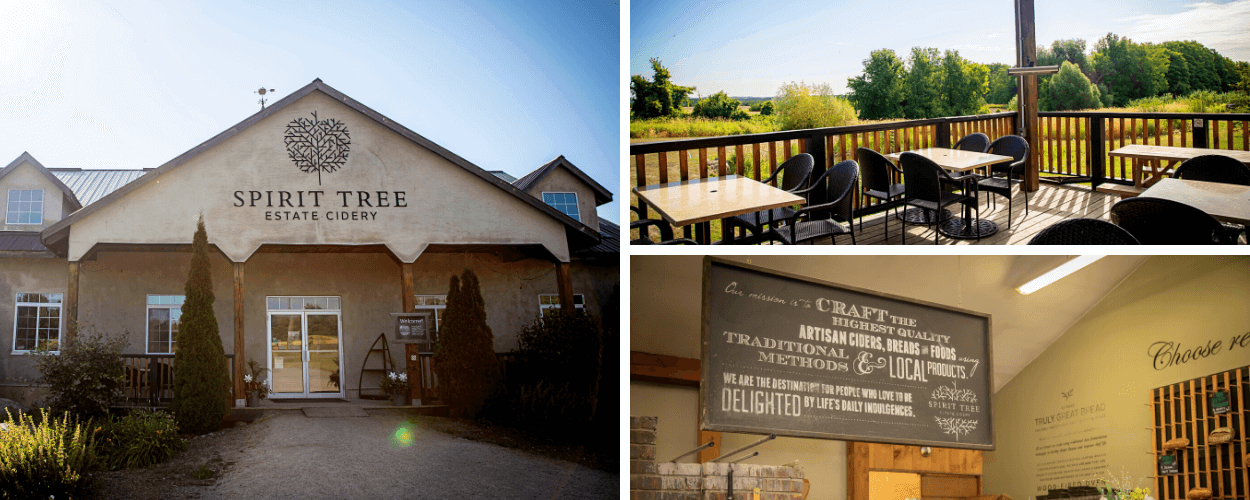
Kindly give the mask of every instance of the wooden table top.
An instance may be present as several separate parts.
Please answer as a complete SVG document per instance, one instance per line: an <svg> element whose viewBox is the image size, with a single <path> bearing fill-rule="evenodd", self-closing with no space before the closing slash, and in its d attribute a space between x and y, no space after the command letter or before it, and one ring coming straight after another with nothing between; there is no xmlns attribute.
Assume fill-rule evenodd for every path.
<svg viewBox="0 0 1250 500"><path fill-rule="evenodd" d="M803 204L806 200L802 197L751 179L734 175L730 176L699 179L633 188L633 192L643 201L660 213L672 226L679 227L774 208Z"/></svg>
<svg viewBox="0 0 1250 500"><path fill-rule="evenodd" d="M928 158L947 170L957 171L961 172L1004 162L1014 161L1013 157L999 155L987 153L980 153L948 148L925 148L916 150L908 151ZM897 164L902 152L885 155L889 159Z"/></svg>
<svg viewBox="0 0 1250 500"><path fill-rule="evenodd" d="M1144 192L1139 196L1168 199L1190 205L1211 215L1219 221L1241 224L1250 224L1250 186L1231 184L1164 178Z"/></svg>
<svg viewBox="0 0 1250 500"><path fill-rule="evenodd" d="M1241 151L1214 149L1166 146L1131 144L1111 151L1109 155L1132 158L1152 160L1154 159L1176 161L1183 161L1197 156L1217 154L1234 158L1250 165L1250 151Z"/></svg>

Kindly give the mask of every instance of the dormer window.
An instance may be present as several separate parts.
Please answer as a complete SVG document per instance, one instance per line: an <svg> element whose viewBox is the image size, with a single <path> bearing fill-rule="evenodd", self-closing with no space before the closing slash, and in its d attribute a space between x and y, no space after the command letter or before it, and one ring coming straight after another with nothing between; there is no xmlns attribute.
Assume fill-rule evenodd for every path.
<svg viewBox="0 0 1250 500"><path fill-rule="evenodd" d="M577 199L577 193L573 192L543 192L543 202L564 213L575 220L580 221Z"/></svg>
<svg viewBox="0 0 1250 500"><path fill-rule="evenodd" d="M42 224L42 218L44 194L44 190L32 190L10 189L8 193L6 224L28 224L37 225Z"/></svg>

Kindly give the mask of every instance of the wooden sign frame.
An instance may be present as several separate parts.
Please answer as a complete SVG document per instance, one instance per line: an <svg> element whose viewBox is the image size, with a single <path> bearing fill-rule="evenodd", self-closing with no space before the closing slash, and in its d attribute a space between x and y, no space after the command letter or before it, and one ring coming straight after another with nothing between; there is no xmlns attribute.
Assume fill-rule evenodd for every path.
<svg viewBox="0 0 1250 500"><path fill-rule="evenodd" d="M994 388L993 373L992 317L988 314L826 281L727 260L707 255L703 262L701 320L700 405L700 430L755 434L775 434L785 436L890 444L925 446L977 450L995 450L993 392ZM981 443L902 438L890 438L833 432L817 432L777 427L726 425L709 418L709 406L712 397L710 344L711 340L711 272L713 265L735 268L739 270L767 275L771 278L777 278L845 291L973 317L985 321L984 336L979 340L984 347L984 373L989 393L985 394L981 403L986 409L983 415L988 433L988 443Z"/></svg>

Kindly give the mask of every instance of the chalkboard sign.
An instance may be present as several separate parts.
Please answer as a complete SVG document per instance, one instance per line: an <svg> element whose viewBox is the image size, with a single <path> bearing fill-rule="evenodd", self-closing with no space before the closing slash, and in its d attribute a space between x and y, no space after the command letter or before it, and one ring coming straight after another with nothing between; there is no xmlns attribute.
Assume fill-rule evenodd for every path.
<svg viewBox="0 0 1250 500"><path fill-rule="evenodd" d="M1210 398L1213 415L1220 415L1229 413L1231 408L1229 396L1229 392L1221 390L1213 393Z"/></svg>
<svg viewBox="0 0 1250 500"><path fill-rule="evenodd" d="M1179 463L1175 455L1164 455L1159 458L1159 463L1158 467L1160 475L1179 474Z"/></svg>
<svg viewBox="0 0 1250 500"><path fill-rule="evenodd" d="M986 450L994 450L992 415L991 317L985 314L845 286L708 257L704 261L701 395L702 429L707 430Z"/></svg>
<svg viewBox="0 0 1250 500"><path fill-rule="evenodd" d="M396 330L395 341L401 343L427 343L431 342L430 333L430 327L432 327L430 312L409 313L390 313L396 320Z"/></svg>

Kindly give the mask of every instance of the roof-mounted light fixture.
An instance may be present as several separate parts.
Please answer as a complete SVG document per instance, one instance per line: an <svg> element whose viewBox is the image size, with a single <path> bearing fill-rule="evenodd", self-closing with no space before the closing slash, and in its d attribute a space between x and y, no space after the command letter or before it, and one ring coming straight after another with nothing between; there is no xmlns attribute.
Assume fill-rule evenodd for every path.
<svg viewBox="0 0 1250 500"><path fill-rule="evenodd" d="M1028 295L1094 262L1104 257L1101 255L1094 255L1090 256L1079 256L1053 269L1025 284L1016 289L1022 294Z"/></svg>

